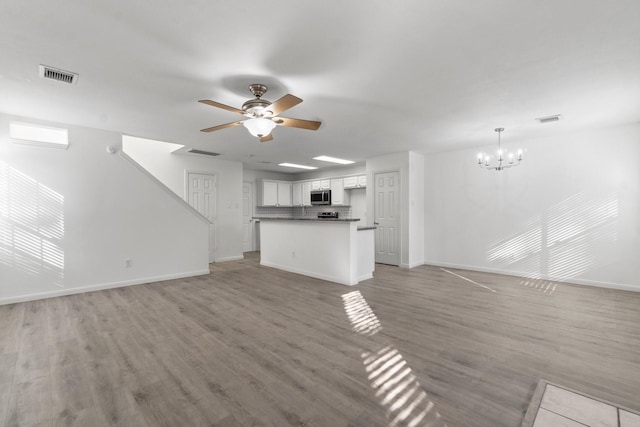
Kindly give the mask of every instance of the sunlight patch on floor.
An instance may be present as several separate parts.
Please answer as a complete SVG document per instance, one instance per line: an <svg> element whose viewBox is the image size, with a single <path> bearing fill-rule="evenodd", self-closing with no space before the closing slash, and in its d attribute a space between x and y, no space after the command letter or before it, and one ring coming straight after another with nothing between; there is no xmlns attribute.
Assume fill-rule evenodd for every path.
<svg viewBox="0 0 640 427"><path fill-rule="evenodd" d="M439 268L443 271L455 276L468 282L476 285L492 292L496 292L496 291L488 286L482 284L458 274L444 268Z"/></svg>
<svg viewBox="0 0 640 427"><path fill-rule="evenodd" d="M344 308L355 332L359 334L368 335L374 335L382 329L380 322L367 303L359 291L355 291L342 295Z"/></svg>
<svg viewBox="0 0 640 427"><path fill-rule="evenodd" d="M389 427L404 426L412 427L419 426L446 426L440 415L435 409L435 404L431 401L401 353L391 345L382 345L372 342L375 350L362 352L361 356L370 386L374 391L379 403L385 410L389 423ZM372 337L382 330L381 323L359 290L342 295L345 311L355 333L366 336Z"/></svg>

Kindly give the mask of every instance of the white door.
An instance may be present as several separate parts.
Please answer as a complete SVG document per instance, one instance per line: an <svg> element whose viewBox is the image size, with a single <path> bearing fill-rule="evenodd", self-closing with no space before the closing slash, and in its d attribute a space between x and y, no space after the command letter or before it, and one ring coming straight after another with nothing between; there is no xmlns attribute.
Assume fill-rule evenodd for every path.
<svg viewBox="0 0 640 427"><path fill-rule="evenodd" d="M378 229L375 230L376 246L375 262L385 264L396 265L400 265L400 222L399 218L400 198L399 172L387 172L385 173L375 173L374 178L374 223Z"/></svg>
<svg viewBox="0 0 640 427"><path fill-rule="evenodd" d="M205 174L188 172L187 176L188 184L187 188L188 194L188 203L201 214L207 218L212 223L209 228L209 262L215 262L215 251L216 247L215 238L217 211L217 201L216 184L217 178L215 174Z"/></svg>
<svg viewBox="0 0 640 427"><path fill-rule="evenodd" d="M242 200L243 212L243 252L253 251L253 187L251 182L243 182L243 196Z"/></svg>

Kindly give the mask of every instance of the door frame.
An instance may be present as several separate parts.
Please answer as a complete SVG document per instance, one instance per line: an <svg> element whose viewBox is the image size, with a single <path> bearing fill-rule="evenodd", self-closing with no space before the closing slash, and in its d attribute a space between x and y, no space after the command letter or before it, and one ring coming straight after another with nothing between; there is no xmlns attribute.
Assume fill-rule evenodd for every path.
<svg viewBox="0 0 640 427"><path fill-rule="evenodd" d="M217 173L209 171L193 170L184 169L184 199L187 204L189 204L189 174L195 174L206 175L214 177L216 185L215 198L215 217L214 221L210 221L207 217L207 220L211 222L209 226L211 234L211 228L213 233L213 248L209 247L209 251L213 254L213 261L209 262L218 262L218 231L217 227L218 207L218 202L219 202ZM209 243L211 246L211 238L209 238Z"/></svg>
<svg viewBox="0 0 640 427"><path fill-rule="evenodd" d="M252 219L250 222L251 235L250 250L255 252L256 248L256 237L255 222L252 217L255 217L256 199L256 194L255 181L247 181L243 180L243 185L248 183L251 187L252 194L251 195L251 213Z"/></svg>
<svg viewBox="0 0 640 427"><path fill-rule="evenodd" d="M394 172L398 174L398 233L398 257L399 257L397 266L399 267L402 265L403 243L403 207L402 203L403 191L401 183L402 177L402 171L398 169L380 170L372 171L372 190L373 218L372 223L374 223L376 219L376 180L375 178L377 174L394 173ZM390 263L385 265L391 265ZM367 182L367 187L369 186Z"/></svg>

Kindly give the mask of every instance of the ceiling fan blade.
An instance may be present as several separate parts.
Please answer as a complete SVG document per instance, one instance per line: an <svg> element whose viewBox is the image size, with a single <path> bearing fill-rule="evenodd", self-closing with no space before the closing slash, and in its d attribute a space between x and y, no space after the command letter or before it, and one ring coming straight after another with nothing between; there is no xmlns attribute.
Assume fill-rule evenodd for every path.
<svg viewBox="0 0 640 427"><path fill-rule="evenodd" d="M283 126L291 127L295 127L310 130L316 130L321 126L321 122L317 121L313 121L300 119L280 117L272 119L277 124Z"/></svg>
<svg viewBox="0 0 640 427"><path fill-rule="evenodd" d="M289 109L302 102L303 100L293 95L287 94L277 100L267 107L265 109L266 111L270 111L272 116L276 116L281 113Z"/></svg>
<svg viewBox="0 0 640 427"><path fill-rule="evenodd" d="M273 140L272 134L270 132L270 134L260 138L260 142L265 142Z"/></svg>
<svg viewBox="0 0 640 427"><path fill-rule="evenodd" d="M239 114L243 115L246 113L245 112L239 109L223 104L219 103L215 101L207 100L199 100L198 102L212 106L230 111Z"/></svg>
<svg viewBox="0 0 640 427"><path fill-rule="evenodd" d="M232 122L207 128L200 130L203 132L210 132L215 131L226 128L231 127L237 126L243 123L245 121L243 120L239 120L241 121Z"/></svg>

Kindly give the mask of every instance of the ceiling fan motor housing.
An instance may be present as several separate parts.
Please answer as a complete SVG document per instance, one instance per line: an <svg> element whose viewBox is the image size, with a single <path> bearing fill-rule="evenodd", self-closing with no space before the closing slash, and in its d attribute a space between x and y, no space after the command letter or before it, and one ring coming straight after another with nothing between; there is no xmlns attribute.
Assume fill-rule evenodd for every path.
<svg viewBox="0 0 640 427"><path fill-rule="evenodd" d="M261 117L265 111L264 111L271 103L270 101L258 98L256 98L245 102L242 106L242 110L247 113L255 117Z"/></svg>

